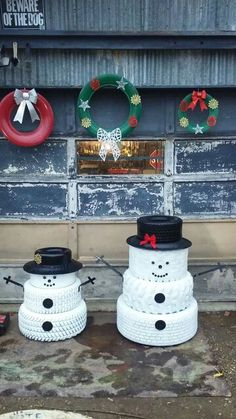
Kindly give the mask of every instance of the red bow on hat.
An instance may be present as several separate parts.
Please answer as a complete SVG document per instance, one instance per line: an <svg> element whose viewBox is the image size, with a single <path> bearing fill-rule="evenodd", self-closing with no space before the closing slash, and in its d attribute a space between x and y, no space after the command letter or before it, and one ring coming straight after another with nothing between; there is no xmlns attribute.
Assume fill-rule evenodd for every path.
<svg viewBox="0 0 236 419"><path fill-rule="evenodd" d="M194 110L194 108L196 107L198 100L199 102L199 103L201 111L207 109L207 105L206 105L205 101L207 94L205 90L200 91L202 92L197 91L193 91L192 94L192 102L189 104L188 109Z"/></svg>
<svg viewBox="0 0 236 419"><path fill-rule="evenodd" d="M157 248L156 240L156 236L154 234L150 236L150 235L146 233L144 236L144 240L140 241L140 243L138 244L142 245L150 243L153 249Z"/></svg>

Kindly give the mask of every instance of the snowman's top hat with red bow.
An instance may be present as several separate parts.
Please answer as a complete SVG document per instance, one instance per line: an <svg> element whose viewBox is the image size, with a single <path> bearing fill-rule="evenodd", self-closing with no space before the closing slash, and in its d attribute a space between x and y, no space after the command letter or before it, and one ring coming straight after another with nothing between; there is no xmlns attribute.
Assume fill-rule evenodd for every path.
<svg viewBox="0 0 236 419"><path fill-rule="evenodd" d="M173 216L157 215L152 216L147 216L141 217L137 219L137 235L132 236L127 239L127 243L132 246L143 249L152 250L175 250L187 248L193 244L190 241L182 237L182 219L178 217Z"/></svg>
<svg viewBox="0 0 236 419"><path fill-rule="evenodd" d="M22 268L27 272L33 274L45 275L52 274L65 274L75 272L82 268L82 264L77 261L72 259L71 250L67 248L61 247L48 247L35 250L34 260L26 263Z"/></svg>

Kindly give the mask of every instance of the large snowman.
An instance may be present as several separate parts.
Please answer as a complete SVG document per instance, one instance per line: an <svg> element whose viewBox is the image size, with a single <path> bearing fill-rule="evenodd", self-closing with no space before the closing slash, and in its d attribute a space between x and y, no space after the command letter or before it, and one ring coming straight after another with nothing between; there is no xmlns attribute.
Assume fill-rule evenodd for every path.
<svg viewBox="0 0 236 419"><path fill-rule="evenodd" d="M124 272L123 292L117 302L117 327L121 334L132 341L147 345L166 346L183 343L193 337L197 330L197 318L198 312L197 303L193 296L193 278L187 270L188 256L188 249L191 245L190 241L182 237L182 221L179 217L167 216L145 216L137 219L137 235L129 237L126 241L129 245L129 268Z"/></svg>
<svg viewBox="0 0 236 419"><path fill-rule="evenodd" d="M43 341L55 341L67 339L80 333L86 327L87 314L86 305L81 296L81 283L76 273L82 268L82 264L72 259L70 249L59 247L49 247L36 250L33 261L26 263L22 268L31 275L24 285L24 301L19 310L19 328L22 334L31 339Z"/></svg>

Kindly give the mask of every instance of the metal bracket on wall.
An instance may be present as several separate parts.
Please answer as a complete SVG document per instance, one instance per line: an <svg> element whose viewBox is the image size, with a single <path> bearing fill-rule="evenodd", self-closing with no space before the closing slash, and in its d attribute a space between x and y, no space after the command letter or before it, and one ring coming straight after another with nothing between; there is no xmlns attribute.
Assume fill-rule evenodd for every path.
<svg viewBox="0 0 236 419"><path fill-rule="evenodd" d="M51 31L21 30L17 32L18 48L25 48L29 44L31 49L69 49L86 50L90 49L94 50L98 49L121 50L169 50L204 49L208 50L221 49L232 50L236 49L236 32L193 32L189 31L167 32L136 32L129 33L111 32L92 32L60 31ZM11 30L0 30L0 40L5 43L6 48L10 48L16 37L15 31Z"/></svg>
<svg viewBox="0 0 236 419"><path fill-rule="evenodd" d="M5 45L3 45L1 46L0 55L0 67L5 67L9 66L10 62L10 58L6 55L6 50Z"/></svg>

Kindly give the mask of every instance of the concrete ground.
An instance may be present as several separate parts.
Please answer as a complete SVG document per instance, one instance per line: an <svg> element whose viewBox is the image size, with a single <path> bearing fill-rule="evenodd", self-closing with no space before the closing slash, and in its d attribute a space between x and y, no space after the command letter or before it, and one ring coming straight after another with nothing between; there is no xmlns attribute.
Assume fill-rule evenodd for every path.
<svg viewBox="0 0 236 419"><path fill-rule="evenodd" d="M188 419L192 418L203 419L214 419L218 418L227 419L236 419L236 363L235 359L236 351L236 312L221 312L219 313L200 313L200 323L208 339L211 350L219 367L219 372L224 374L224 379L227 381L232 393L232 397L188 397L166 398L115 398L101 399L55 398L0 397L0 413L4 413L16 410L25 409L37 409L37 408L65 410L87 414L95 419L123 419L134 418L157 419Z"/></svg>

